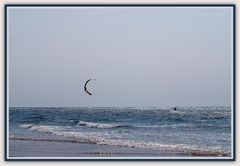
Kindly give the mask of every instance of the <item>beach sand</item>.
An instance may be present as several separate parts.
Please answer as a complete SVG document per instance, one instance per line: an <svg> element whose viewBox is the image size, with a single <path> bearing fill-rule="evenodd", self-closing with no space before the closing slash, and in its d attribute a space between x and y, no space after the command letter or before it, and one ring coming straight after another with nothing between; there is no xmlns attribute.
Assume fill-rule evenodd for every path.
<svg viewBox="0 0 240 166"><path fill-rule="evenodd" d="M49 141L39 141L25 140L21 140L9 139L9 157L95 157L99 158L104 157L176 157L191 156L187 154L175 152L170 152L155 150L137 148L123 147L106 145L102 145L82 143L61 142Z"/></svg>

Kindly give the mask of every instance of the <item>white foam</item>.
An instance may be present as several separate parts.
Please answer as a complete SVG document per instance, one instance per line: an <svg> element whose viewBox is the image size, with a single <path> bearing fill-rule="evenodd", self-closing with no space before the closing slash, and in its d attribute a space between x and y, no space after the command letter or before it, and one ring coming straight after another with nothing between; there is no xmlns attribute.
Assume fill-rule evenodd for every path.
<svg viewBox="0 0 240 166"><path fill-rule="evenodd" d="M30 128L35 124L23 124L18 127L25 128Z"/></svg>
<svg viewBox="0 0 240 166"><path fill-rule="evenodd" d="M79 121L79 123L77 124L85 126L92 128L112 128L123 127L123 126L115 124L109 124L99 123L95 123L83 121Z"/></svg>
<svg viewBox="0 0 240 166"><path fill-rule="evenodd" d="M147 143L143 142L139 142L128 140L107 140L109 141L98 142L98 144L111 145L120 146L133 147L147 149L161 150L170 151L180 152L187 153L194 155L205 156L212 156L210 155L217 156L230 156L231 152L229 151L219 149L213 150L206 150L206 149L195 146L191 146L182 144L177 144L173 145L169 144L153 143L149 142Z"/></svg>
<svg viewBox="0 0 240 166"><path fill-rule="evenodd" d="M53 126L41 125L27 124L23 124L18 127L25 128L29 128L29 130L33 130L41 132L49 132L47 133L51 132L50 133L54 132L58 130L62 130L68 127L58 126Z"/></svg>
<svg viewBox="0 0 240 166"><path fill-rule="evenodd" d="M39 125L35 125L33 126L28 130L34 130L42 132L51 132L51 133L55 131L57 131L55 130L59 128L56 126L47 126Z"/></svg>

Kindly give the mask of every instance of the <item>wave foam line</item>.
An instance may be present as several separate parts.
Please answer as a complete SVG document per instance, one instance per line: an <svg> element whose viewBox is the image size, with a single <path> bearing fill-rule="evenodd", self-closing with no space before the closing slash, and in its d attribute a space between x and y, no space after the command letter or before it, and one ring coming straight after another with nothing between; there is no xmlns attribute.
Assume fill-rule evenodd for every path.
<svg viewBox="0 0 240 166"><path fill-rule="evenodd" d="M91 128L100 128L104 129L105 127L105 129L110 128L115 128L124 127L128 127L126 125L122 125L112 124L98 123L89 122L83 121L79 121L79 123L78 124L82 126L90 127Z"/></svg>

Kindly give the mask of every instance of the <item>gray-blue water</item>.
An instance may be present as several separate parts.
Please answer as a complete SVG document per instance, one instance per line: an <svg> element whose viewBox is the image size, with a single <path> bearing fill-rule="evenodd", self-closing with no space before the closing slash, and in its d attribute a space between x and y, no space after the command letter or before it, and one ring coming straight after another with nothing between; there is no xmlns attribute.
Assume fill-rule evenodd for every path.
<svg viewBox="0 0 240 166"><path fill-rule="evenodd" d="M9 138L14 139L39 140L62 141L80 143L89 143L111 145L117 146L136 147L146 149L163 150L189 153L189 154L209 156L231 156L231 107L177 107L177 111L170 107L152 108L144 108L122 107L91 108L51 107L39 107L29 108L11 107L9 111Z"/></svg>

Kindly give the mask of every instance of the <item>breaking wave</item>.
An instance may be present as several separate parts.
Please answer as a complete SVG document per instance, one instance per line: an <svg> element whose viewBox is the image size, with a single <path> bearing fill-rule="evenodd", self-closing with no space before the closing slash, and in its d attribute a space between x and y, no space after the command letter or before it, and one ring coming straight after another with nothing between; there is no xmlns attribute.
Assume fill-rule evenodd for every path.
<svg viewBox="0 0 240 166"><path fill-rule="evenodd" d="M98 123L89 122L83 121L79 121L79 123L78 124L82 126L90 127L91 128L103 128L101 129L108 128L114 128L125 127L129 127L126 125L122 125L112 124Z"/></svg>
<svg viewBox="0 0 240 166"><path fill-rule="evenodd" d="M149 142L146 142L134 140L127 140L123 138L119 137L121 138L115 139L107 138L100 134L87 132L83 132L65 131L69 127L63 126L51 126L41 125L28 124L24 124L19 126L23 128L28 128L28 130L30 130L52 134L56 136L61 136L54 139L55 138L43 138L25 137L21 137L13 135L10 136L11 139L20 140L43 141L66 142L80 143L84 143L104 145L119 146L124 147L149 149L156 150L160 150L180 152L189 154L193 156L231 156L231 152L226 150L218 149L212 150L214 149L206 149L191 145L181 144L165 144ZM116 127L118 126L113 126L113 124L108 124L110 125L106 127ZM83 124L88 124L91 122L86 122ZM95 127L99 123L94 123ZM107 124L100 124L103 125L102 127Z"/></svg>

